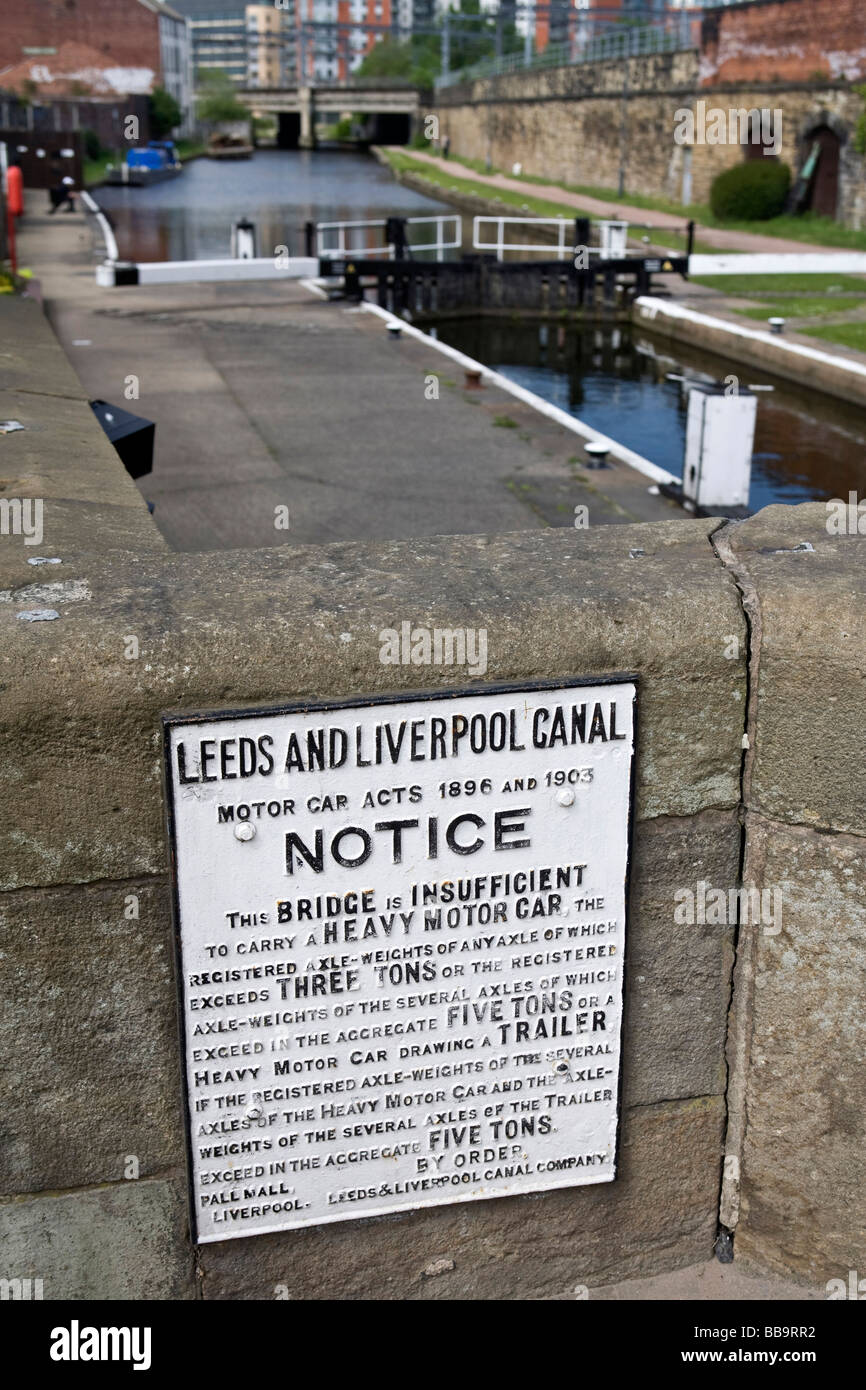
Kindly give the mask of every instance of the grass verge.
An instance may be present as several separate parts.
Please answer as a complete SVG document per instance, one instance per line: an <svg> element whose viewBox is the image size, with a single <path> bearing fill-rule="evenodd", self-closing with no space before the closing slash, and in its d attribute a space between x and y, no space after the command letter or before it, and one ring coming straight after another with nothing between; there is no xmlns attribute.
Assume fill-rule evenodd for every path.
<svg viewBox="0 0 866 1390"><path fill-rule="evenodd" d="M866 300L862 297L854 298L841 296L830 299L789 297L767 299L762 306L751 309L740 309L735 311L753 319L765 319L771 314L788 318L828 317L855 309L864 307Z"/></svg>
<svg viewBox="0 0 866 1390"><path fill-rule="evenodd" d="M385 149L383 153L393 171L397 173L408 172L426 182L432 190L441 189L463 196L480 198L501 204L504 211L509 208L524 215L528 214L543 217L563 217L573 220L580 211L569 204L554 202L511 190L492 187L488 184L460 177L391 149ZM652 245L676 252L685 252L686 234L656 227L651 233ZM695 242L695 252L712 253L716 248L707 243Z"/></svg>
<svg viewBox="0 0 866 1390"><path fill-rule="evenodd" d="M841 292L866 294L866 278L828 273L805 274L788 273L764 275L724 275L691 277L694 283L735 295L764 298L774 295Z"/></svg>
<svg viewBox="0 0 866 1390"><path fill-rule="evenodd" d="M591 197L612 204L627 204L643 209L663 212L682 217L686 221L693 219L705 228L747 232L843 249L866 250L866 232L841 226L831 219L807 212L796 216L786 214L764 221L743 220L723 221L716 218L708 205L695 203L687 206L667 198L626 191L621 195L614 189L584 184L574 184L523 173L518 175L493 167L488 170L484 162L451 155L452 161L478 173L504 174L529 185L554 185L576 196ZM574 208L569 208L570 215L574 215Z"/></svg>
<svg viewBox="0 0 866 1390"><path fill-rule="evenodd" d="M810 336L834 343L861 352L866 352L866 321L852 322L851 323L819 326L809 329Z"/></svg>

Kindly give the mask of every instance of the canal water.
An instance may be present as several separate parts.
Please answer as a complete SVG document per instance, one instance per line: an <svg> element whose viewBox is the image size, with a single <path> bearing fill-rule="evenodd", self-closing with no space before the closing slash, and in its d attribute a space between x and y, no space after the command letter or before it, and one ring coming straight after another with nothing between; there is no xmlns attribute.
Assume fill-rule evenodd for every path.
<svg viewBox="0 0 866 1390"><path fill-rule="evenodd" d="M527 319L476 319L443 320L432 329L434 335L607 434L676 475L682 475L687 395L675 374L719 381L730 375L775 388L759 397L750 504L754 510L773 502L791 503L866 494L866 412L754 371L744 376L742 366L688 349L674 357L642 330L545 324ZM232 223L244 215L256 224L260 255L286 244L293 255L303 252L303 222L378 219L388 215L421 216L455 211L400 184L371 156L356 153L259 150L252 160L227 163L205 159L192 160L179 178L145 189L100 187L97 197L114 222L121 258L140 261L202 259L229 255Z"/></svg>
<svg viewBox="0 0 866 1390"><path fill-rule="evenodd" d="M683 374L691 380L722 382L732 374L744 385L772 386L772 391L759 393L749 504L753 511L774 502L790 503L848 497L849 490L866 493L866 411L755 370L690 348L670 357L670 349L641 330L619 327L570 326L491 319L442 321L433 328L435 336L682 478L688 388L672 377Z"/></svg>
<svg viewBox="0 0 866 1390"><path fill-rule="evenodd" d="M251 160L223 161L201 158L188 162L180 176L148 188L99 187L95 197L114 225L121 258L136 261L193 260L230 256L232 223L246 216L257 227L259 255L271 255L284 244L292 255L304 253L303 226L306 221L376 220L390 215L413 216L454 213L454 209L403 186L370 155L338 152L286 151L262 149Z"/></svg>

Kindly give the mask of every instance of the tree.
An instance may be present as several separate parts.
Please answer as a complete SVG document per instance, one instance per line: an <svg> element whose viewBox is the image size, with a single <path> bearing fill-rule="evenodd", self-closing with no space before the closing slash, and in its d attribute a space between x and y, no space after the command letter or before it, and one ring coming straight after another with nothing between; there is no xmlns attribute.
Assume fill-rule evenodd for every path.
<svg viewBox="0 0 866 1390"><path fill-rule="evenodd" d="M359 69L359 75L373 77L386 77L411 78L413 66L413 54L411 42L398 42L386 34L374 45L364 59Z"/></svg>
<svg viewBox="0 0 866 1390"><path fill-rule="evenodd" d="M387 34L376 43L365 57L358 71L361 77L404 78L420 88L430 88L441 71L441 37L443 19L441 13L434 23L434 33L414 33L409 40L398 41ZM464 0L458 12L463 19L471 16L475 22L469 25L455 21L450 25L450 66L452 71L459 71L485 58L492 57L496 50L497 17L481 10L480 0ZM502 20L500 36L503 54L522 50L523 42L512 20Z"/></svg>
<svg viewBox="0 0 866 1390"><path fill-rule="evenodd" d="M183 118L183 113L177 101L171 94L161 87L155 87L149 98L150 127L154 138L161 139L168 137L175 128L180 125Z"/></svg>
<svg viewBox="0 0 866 1390"><path fill-rule="evenodd" d="M214 68L198 69L196 81L198 86L197 111L199 119L208 123L249 119L249 111L237 98L235 86L231 76L223 70Z"/></svg>

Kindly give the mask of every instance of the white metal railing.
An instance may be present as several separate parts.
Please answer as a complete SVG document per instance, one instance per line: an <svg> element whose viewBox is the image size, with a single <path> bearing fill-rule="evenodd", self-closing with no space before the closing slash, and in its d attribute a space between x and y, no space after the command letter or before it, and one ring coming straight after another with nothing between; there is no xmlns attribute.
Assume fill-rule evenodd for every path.
<svg viewBox="0 0 866 1390"><path fill-rule="evenodd" d="M353 255L366 258L395 259L395 245L384 239L387 226L386 219L322 222L316 224L316 253L320 258ZM436 254L461 248L463 241L462 217L458 214L438 214L440 215L411 217L404 220L407 230L407 243L413 252L432 252ZM408 228L432 225L434 229L433 240L413 241ZM371 245L369 234L373 230L381 231L381 237ZM446 229L447 224L453 224L453 232Z"/></svg>
<svg viewBox="0 0 866 1390"><path fill-rule="evenodd" d="M412 239L409 243L413 252L424 251L442 252L448 250L461 249L463 242L462 216L458 214L447 214L443 215L411 217L406 220L408 227L434 224L436 233L433 241L417 242ZM447 239L444 228L447 223L454 223L454 232L452 239Z"/></svg>
<svg viewBox="0 0 866 1390"><path fill-rule="evenodd" d="M473 217L472 250L496 253L497 260L502 261L506 252L539 253L561 260L575 255L574 220L564 217L520 217L505 215L477 215ZM320 222L316 224L316 255L320 258L340 258L353 255L362 258L395 260L395 244L386 240L388 220L382 219ZM407 246L412 254L427 253L440 256L447 251L460 250L463 245L463 218L458 214L437 214L402 219L407 234ZM627 255L628 222L610 219L599 222L601 247L587 249L602 260L619 259ZM512 228L536 229L543 227L555 229L554 241L509 240ZM419 241L412 237L415 228L432 228L432 239ZM494 227L492 240L483 228Z"/></svg>
<svg viewBox="0 0 866 1390"><path fill-rule="evenodd" d="M384 238L385 219L370 220L321 222L316 224L316 253L318 257L339 256L363 253L366 258L380 257L389 258L393 256L393 247L383 240L377 245L361 245L357 244L359 234L362 230L368 232L373 229L381 229ZM327 240L335 236L336 242L328 245Z"/></svg>
<svg viewBox="0 0 866 1390"><path fill-rule="evenodd" d="M527 218L486 215L476 215L473 220L473 250L495 251L499 261L503 260L503 253L507 251L555 253L557 260L574 254L574 221L566 218ZM520 225L533 227L550 226L557 228L557 242L553 245L506 241L506 226ZM495 239L491 241L482 240L480 229L482 223L493 223L496 228Z"/></svg>
<svg viewBox="0 0 866 1390"><path fill-rule="evenodd" d="M81 190L79 195L83 204L88 212L93 216L102 234L105 248L105 259L109 262L115 262L119 260L118 248L114 232L105 215L96 202L86 190Z"/></svg>

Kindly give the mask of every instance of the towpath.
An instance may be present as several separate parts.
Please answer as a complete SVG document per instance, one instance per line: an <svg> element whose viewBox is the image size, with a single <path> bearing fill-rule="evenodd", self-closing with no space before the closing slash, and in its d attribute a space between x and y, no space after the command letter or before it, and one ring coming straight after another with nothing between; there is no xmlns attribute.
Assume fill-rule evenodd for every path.
<svg viewBox="0 0 866 1390"><path fill-rule="evenodd" d="M603 218L623 220L661 229L683 231L687 218L682 215L634 206L618 199L603 200L589 195L571 192L556 184L529 183L519 178L499 173L481 174L453 159L446 159L413 148L411 157L445 173L496 189L506 190L561 204L576 211ZM696 238L721 250L761 253L824 253L833 248L780 237L723 229L696 223ZM394 153L406 153L402 147L392 147Z"/></svg>

